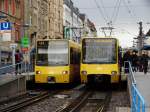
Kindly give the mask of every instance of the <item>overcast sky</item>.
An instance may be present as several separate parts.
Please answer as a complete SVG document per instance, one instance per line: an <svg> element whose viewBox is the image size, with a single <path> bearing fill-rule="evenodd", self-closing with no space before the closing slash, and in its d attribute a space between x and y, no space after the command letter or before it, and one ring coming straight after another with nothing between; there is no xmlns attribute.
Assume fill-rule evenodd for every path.
<svg viewBox="0 0 150 112"><path fill-rule="evenodd" d="M150 27L150 24L146 24L149 23L150 23L150 0L71 0L73 1L75 6L79 8L81 13L86 13L89 19L93 21L95 24L98 32L98 36L104 36L104 32L103 34L100 29L102 27L108 26L105 24L111 21L113 22L113 27L115 28L113 34L115 37L119 38L120 42L122 47L128 47L132 46L132 42L134 37L137 35L138 35L139 27L138 22L141 21L143 22L143 29L144 33L146 33ZM97 2L97 6L96 4Z"/></svg>

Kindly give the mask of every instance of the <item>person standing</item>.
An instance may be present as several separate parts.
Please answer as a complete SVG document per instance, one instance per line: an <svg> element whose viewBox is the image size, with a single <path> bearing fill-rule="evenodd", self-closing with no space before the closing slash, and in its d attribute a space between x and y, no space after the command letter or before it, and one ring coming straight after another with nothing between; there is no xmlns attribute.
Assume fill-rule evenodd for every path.
<svg viewBox="0 0 150 112"><path fill-rule="evenodd" d="M128 61L131 63L131 56L130 51L128 51L124 54L123 59L123 60L125 71L125 73L129 73L129 64L125 62Z"/></svg>
<svg viewBox="0 0 150 112"><path fill-rule="evenodd" d="M149 58L147 53L145 51L141 58L142 65L142 69L143 69L145 75L147 73L148 65L148 60Z"/></svg>
<svg viewBox="0 0 150 112"><path fill-rule="evenodd" d="M132 57L132 68L133 72L136 72L137 71L138 61L138 57L135 51L133 51L132 55L131 59Z"/></svg>
<svg viewBox="0 0 150 112"><path fill-rule="evenodd" d="M15 68L16 74L22 72L20 71L21 69L21 64L23 57L19 50L17 50L15 54L15 66L16 64Z"/></svg>

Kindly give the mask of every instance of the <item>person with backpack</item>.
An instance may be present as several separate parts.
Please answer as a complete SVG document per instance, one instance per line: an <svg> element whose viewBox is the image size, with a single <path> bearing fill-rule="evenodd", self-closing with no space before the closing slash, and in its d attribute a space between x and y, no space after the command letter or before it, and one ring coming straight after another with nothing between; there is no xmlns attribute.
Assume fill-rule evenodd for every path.
<svg viewBox="0 0 150 112"><path fill-rule="evenodd" d="M15 66L16 64L15 69L17 75L17 73L21 73L21 68L21 64L23 57L19 50L17 50L15 54ZM19 71L20 71L20 72L19 72Z"/></svg>

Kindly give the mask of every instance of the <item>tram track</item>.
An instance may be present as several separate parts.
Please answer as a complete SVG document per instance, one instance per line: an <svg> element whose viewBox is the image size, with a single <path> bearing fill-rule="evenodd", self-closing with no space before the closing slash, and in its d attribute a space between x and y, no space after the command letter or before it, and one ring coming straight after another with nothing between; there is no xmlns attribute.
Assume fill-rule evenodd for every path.
<svg viewBox="0 0 150 112"><path fill-rule="evenodd" d="M99 112L104 112L106 107L108 104L110 100L111 96L111 92L97 92L103 95L105 96L103 97L102 95L102 98L98 98L98 99L93 97L95 93L98 93L95 91L86 91L84 92L77 98L67 105L65 105L62 107L57 109L55 112L86 112L84 111L89 112L94 112L92 111ZM101 97L100 95L99 97ZM87 109L89 110L86 110Z"/></svg>
<svg viewBox="0 0 150 112"><path fill-rule="evenodd" d="M47 91L43 92L41 92L37 95L31 97L31 96L27 98L25 98L13 104L8 104L10 105L6 106L5 107L0 109L0 112L14 112L20 109L35 103L42 100L47 98L53 95L58 93L58 91L52 92L50 93Z"/></svg>

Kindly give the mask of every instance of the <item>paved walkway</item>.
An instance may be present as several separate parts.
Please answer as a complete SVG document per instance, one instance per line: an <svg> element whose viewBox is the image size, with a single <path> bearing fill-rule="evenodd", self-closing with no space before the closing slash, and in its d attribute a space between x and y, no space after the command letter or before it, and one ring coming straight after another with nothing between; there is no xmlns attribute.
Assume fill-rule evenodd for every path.
<svg viewBox="0 0 150 112"><path fill-rule="evenodd" d="M146 75L142 72L134 72L137 85L137 87L139 91L144 98L146 103L146 109L147 107L146 112L150 112L150 73L147 73Z"/></svg>

